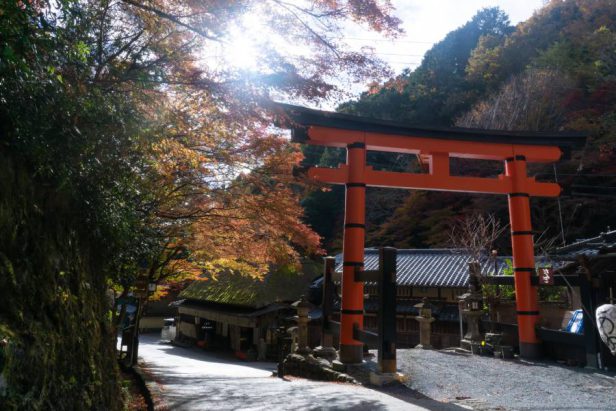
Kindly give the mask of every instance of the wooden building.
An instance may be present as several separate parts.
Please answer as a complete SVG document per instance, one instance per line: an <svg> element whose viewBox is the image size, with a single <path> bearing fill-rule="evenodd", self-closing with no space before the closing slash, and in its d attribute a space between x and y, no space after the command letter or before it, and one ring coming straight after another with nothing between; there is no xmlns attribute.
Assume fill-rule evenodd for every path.
<svg viewBox="0 0 616 411"><path fill-rule="evenodd" d="M276 337L276 330L279 326L288 325L290 318L296 313L290 304L299 299L302 294L306 294L310 283L318 274L319 267L312 263L305 263L300 273L282 269L270 272L262 279L257 279L230 272L214 276L207 274L201 279L190 284L179 296L180 300L176 304L178 311L177 340L211 348L229 348L241 357L262 357L275 351Z"/></svg>
<svg viewBox="0 0 616 411"><path fill-rule="evenodd" d="M468 253L458 249L399 249L397 253L397 343L399 347L413 347L419 343L419 324L414 317L418 315L418 310L414 306L426 297L430 303L435 321L432 325L432 344L437 347L459 346L460 332L458 297L468 291L469 281L468 263L470 259ZM364 290L366 297L364 305L364 327L369 330L377 330L377 286L366 282ZM495 258L487 257L481 262L483 275L503 274L508 266L506 260L512 257L501 257ZM379 250L374 248L365 249L364 270L374 270L378 268ZM336 272L342 273L342 253L336 256Z"/></svg>
<svg viewBox="0 0 616 411"><path fill-rule="evenodd" d="M574 308L583 310L583 331L580 339L569 338L565 339L557 338L552 341L547 341L550 353L557 359L564 358L568 361L576 351L578 363L593 368L601 368L612 371L616 370L616 356L611 353L607 345L601 341L596 324L595 312L598 307L604 304L616 304L616 230L609 230L592 238L580 240L566 246L559 248L552 254L552 258L570 262L561 266L555 273L555 281L560 276L577 276L578 281L574 284L568 281L567 287L576 289L576 294L580 295L580 300Z"/></svg>

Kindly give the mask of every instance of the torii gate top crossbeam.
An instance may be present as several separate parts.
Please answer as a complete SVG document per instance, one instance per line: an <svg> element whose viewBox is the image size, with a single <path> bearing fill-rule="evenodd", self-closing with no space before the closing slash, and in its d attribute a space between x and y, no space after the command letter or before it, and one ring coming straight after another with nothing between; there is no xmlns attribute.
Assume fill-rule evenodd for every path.
<svg viewBox="0 0 616 411"><path fill-rule="evenodd" d="M429 173L405 173L374 170L362 160L362 183L368 186L499 194L522 192L530 196L554 197L559 195L561 190L558 184L537 181L526 175L526 162L548 163L558 161L564 153L568 155L571 150L581 148L585 142L585 136L577 133L548 133L516 132L455 128L426 128L410 127L403 124L285 105L279 105L291 120L292 138L294 142L335 147L352 147L378 151L417 154L422 162L429 165ZM496 178L454 176L450 174L449 159L452 157L502 161L506 162L522 160L524 164L517 174L519 179L516 184L511 175L500 175ZM322 182L334 184L346 184L350 182L350 170L346 164L336 168L311 167L308 171L309 176Z"/></svg>
<svg viewBox="0 0 616 411"><path fill-rule="evenodd" d="M559 160L563 152L566 156L573 150L582 148L585 143L586 135L578 133L516 132L511 131L456 128L439 128L411 127L405 124L337 113L310 109L303 107L282 104L278 105L291 119L292 138L295 142L336 147L345 147L349 144L359 141L364 142L367 150L396 152L426 155L437 152L445 152L454 157L494 160L502 160L519 155L525 156L527 162L553 162Z"/></svg>

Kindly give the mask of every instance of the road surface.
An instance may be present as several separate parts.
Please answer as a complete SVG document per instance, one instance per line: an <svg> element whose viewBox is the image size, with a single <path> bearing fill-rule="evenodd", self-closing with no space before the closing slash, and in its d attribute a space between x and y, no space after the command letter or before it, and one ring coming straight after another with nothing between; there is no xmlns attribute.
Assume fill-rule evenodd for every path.
<svg viewBox="0 0 616 411"><path fill-rule="evenodd" d="M283 380L272 376L272 370L276 368L276 363L254 362L241 362L228 356L209 353L196 348L183 348L159 342L157 335L141 335L139 353L143 360L146 373L157 382L169 410L371 410L407 410L411 411L445 409L454 409L428 399L407 398L403 400L388 394L360 386L345 384L309 381L304 379Z"/></svg>

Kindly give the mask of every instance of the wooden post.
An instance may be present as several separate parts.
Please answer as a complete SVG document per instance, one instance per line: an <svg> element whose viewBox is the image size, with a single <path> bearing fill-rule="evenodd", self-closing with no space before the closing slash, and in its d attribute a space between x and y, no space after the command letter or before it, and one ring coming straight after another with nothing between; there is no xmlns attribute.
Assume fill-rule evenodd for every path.
<svg viewBox="0 0 616 411"><path fill-rule="evenodd" d="M322 291L322 331L321 344L323 347L332 346L333 341L332 332L330 325L331 316L333 311L333 304L335 293L335 285L332 279L335 268L335 257L324 257L324 271Z"/></svg>
<svg viewBox="0 0 616 411"><path fill-rule="evenodd" d="M531 276L535 271L534 248L530 211L530 199L527 184L526 160L524 156L517 155L514 157L506 159L505 165L506 175L510 177L512 182L512 190L509 194L508 200L510 219L514 272L515 293L519 335L520 357L531 359L541 357L541 345L535 330L539 317L537 287L531 284Z"/></svg>
<svg viewBox="0 0 616 411"><path fill-rule="evenodd" d="M321 305L322 309L321 342L320 346L315 348L314 355L332 361L336 359L337 355L335 348L333 346L333 332L331 318L335 293L335 285L333 282L333 275L335 268L335 257L324 257L324 271L322 289L322 301Z"/></svg>
<svg viewBox="0 0 616 411"><path fill-rule="evenodd" d="M345 217L343 248L342 305L340 313L340 349L339 353L340 361L346 364L361 363L363 359L363 344L352 337L354 328L363 329L363 307L364 303L363 282L355 280L355 271L363 269L364 259L365 224L365 192L366 188L365 173L365 161L366 151L364 142L355 142L347 146L347 156L348 180L346 184Z"/></svg>
<svg viewBox="0 0 616 411"><path fill-rule="evenodd" d="M584 340L584 344L586 356L586 367L595 369L599 368L599 363L597 358L598 348L598 343L595 319L595 305L593 296L592 277L591 273L588 267L587 260L583 255L580 259L581 270L579 272L579 278L580 294L583 314Z"/></svg>
<svg viewBox="0 0 616 411"><path fill-rule="evenodd" d="M397 369L396 358L396 338L397 334L396 325L396 287L396 269L397 249L389 247L385 247L380 249L379 265L381 276L378 282L379 291L378 296L379 309L378 314L378 353L379 371L382 373L395 373Z"/></svg>

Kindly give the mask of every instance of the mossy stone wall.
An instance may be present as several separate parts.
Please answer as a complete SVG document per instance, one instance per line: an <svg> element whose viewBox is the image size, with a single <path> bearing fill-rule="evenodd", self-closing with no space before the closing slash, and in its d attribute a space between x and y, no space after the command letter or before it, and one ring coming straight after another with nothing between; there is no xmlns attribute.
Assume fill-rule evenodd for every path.
<svg viewBox="0 0 616 411"><path fill-rule="evenodd" d="M87 243L87 233L80 232L79 210L72 207L70 194L47 189L36 180L35 173L26 166L0 153L0 338L8 337L9 343L5 350L3 376L7 386L4 393L0 393L0 410L43 410L114 410L123 408L118 381L118 372L111 330L109 301L106 295L106 278L103 271L104 262L97 259L96 245Z"/></svg>

